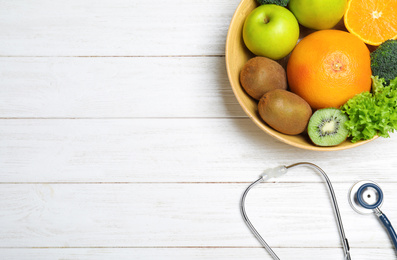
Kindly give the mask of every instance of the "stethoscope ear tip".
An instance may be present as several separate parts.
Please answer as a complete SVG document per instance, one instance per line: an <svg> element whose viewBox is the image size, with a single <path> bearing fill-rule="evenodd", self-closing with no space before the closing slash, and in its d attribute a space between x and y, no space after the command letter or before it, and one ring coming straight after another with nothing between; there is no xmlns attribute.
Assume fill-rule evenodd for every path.
<svg viewBox="0 0 397 260"><path fill-rule="evenodd" d="M380 207L383 202L383 193L379 185L372 181L364 180L365 181L360 181L354 184L351 188L349 192L349 202L352 208L357 212L361 214L369 214L374 213L375 209Z"/></svg>

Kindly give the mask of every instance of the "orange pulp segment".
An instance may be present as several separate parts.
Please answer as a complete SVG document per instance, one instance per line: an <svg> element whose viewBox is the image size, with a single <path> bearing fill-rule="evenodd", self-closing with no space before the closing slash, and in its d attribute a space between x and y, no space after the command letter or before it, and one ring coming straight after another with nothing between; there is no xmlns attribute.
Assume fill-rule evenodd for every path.
<svg viewBox="0 0 397 260"><path fill-rule="evenodd" d="M370 45L377 46L389 39L397 39L397 0L350 0L344 16L344 22L346 27L349 32L357 36L366 43Z"/></svg>

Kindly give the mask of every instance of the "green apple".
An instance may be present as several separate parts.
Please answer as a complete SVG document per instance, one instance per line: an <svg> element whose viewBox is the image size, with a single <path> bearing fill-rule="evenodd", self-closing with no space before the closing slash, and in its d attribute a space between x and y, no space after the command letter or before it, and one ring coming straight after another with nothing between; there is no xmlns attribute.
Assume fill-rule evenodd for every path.
<svg viewBox="0 0 397 260"><path fill-rule="evenodd" d="M262 5L254 9L247 17L244 23L243 30L243 39L245 44L250 51L256 55L270 58L274 60L280 59L288 55L294 49L299 37L299 24L295 17L289 10L284 7L272 4L265 4L267 5Z"/></svg>
<svg viewBox="0 0 397 260"><path fill-rule="evenodd" d="M344 14L346 10L348 0L290 0L289 4L289 8L296 17L299 23L304 26L308 28L319 30L324 29L329 29L333 27L340 21Z"/></svg>

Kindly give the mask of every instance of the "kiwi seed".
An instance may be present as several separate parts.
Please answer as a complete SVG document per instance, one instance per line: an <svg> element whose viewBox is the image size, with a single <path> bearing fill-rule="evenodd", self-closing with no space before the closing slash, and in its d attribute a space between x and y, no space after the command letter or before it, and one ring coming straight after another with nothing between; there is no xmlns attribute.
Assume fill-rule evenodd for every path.
<svg viewBox="0 0 397 260"><path fill-rule="evenodd" d="M343 142L347 138L348 134L348 130L345 125L345 123L348 119L347 115L343 114L341 110L334 108L323 108L325 109L320 109L315 112L310 119L308 125L308 134L313 143L320 146L334 146L339 144Z"/></svg>

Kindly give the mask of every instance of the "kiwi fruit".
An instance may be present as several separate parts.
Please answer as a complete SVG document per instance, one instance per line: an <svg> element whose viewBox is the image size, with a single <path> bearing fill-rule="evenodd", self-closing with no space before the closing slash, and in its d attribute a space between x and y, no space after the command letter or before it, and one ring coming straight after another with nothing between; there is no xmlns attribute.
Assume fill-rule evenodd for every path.
<svg viewBox="0 0 397 260"><path fill-rule="evenodd" d="M348 134L348 130L345 125L345 123L348 119L347 115L342 113L341 109L333 108L323 108L325 109L320 109L313 113L309 121L308 126L308 134L313 143L319 146L334 146L339 144L346 140Z"/></svg>
<svg viewBox="0 0 397 260"><path fill-rule="evenodd" d="M285 69L277 62L271 59L260 56L252 58L245 63L240 73L240 82L243 88L249 96L257 100L258 100L267 92L274 89L287 89L287 79Z"/></svg>
<svg viewBox="0 0 397 260"><path fill-rule="evenodd" d="M296 135L305 131L309 120L312 114L312 110L309 104L301 97L289 91L280 89L275 89L267 92L263 95L258 104L258 111L260 116L270 127L282 133L290 135Z"/></svg>

